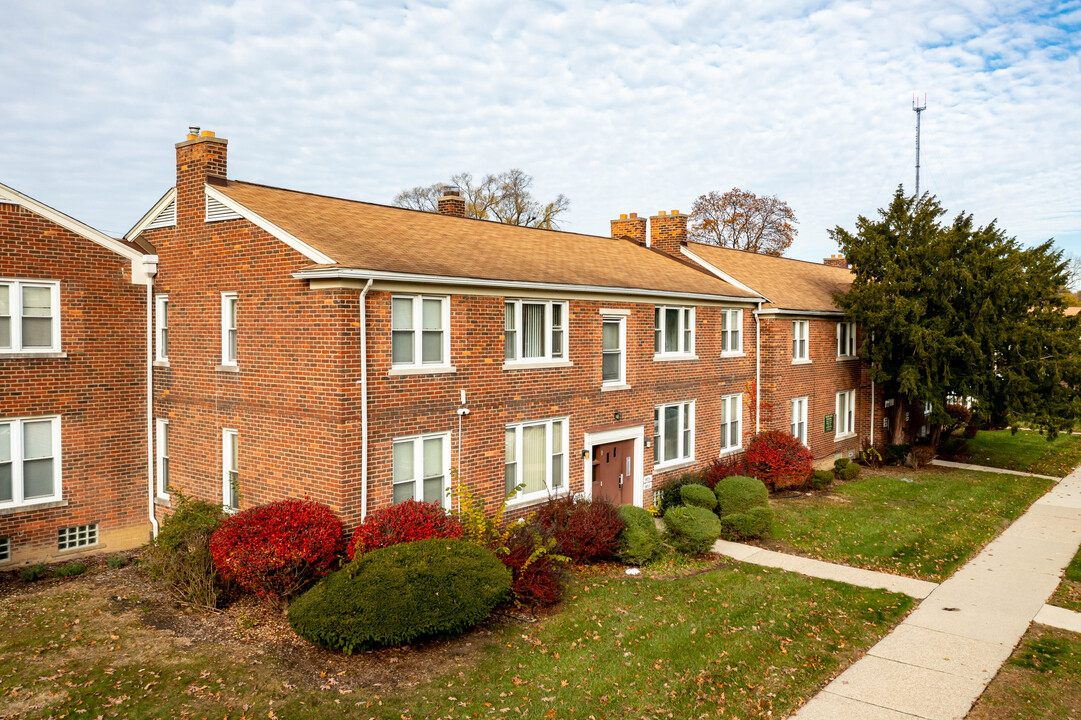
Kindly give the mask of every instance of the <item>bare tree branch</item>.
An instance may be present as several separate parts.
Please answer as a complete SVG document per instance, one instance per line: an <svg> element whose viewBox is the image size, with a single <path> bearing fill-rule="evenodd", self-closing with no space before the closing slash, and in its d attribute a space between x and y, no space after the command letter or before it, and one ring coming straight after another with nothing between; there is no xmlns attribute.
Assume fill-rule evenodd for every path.
<svg viewBox="0 0 1081 720"><path fill-rule="evenodd" d="M771 255L780 256L791 246L797 232L795 226L799 222L787 203L773 196L761 197L749 192L735 188L725 193L711 192L696 199L692 209L689 235L692 240Z"/></svg>

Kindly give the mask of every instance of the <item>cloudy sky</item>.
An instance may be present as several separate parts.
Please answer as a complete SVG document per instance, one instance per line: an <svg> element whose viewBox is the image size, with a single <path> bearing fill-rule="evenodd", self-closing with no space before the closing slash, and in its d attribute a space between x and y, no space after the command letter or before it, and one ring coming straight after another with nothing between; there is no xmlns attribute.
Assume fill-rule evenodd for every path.
<svg viewBox="0 0 1081 720"><path fill-rule="evenodd" d="M112 234L124 234L174 181L174 145L193 124L230 139L229 177L376 202L388 202L400 188L440 181L461 170L477 175L517 167L533 175L541 200L564 192L572 201L566 229L607 235L609 220L622 212L688 211L696 195L736 187L788 200L801 224L791 256L817 260L835 250L825 231L884 205L899 182L911 189L914 178L914 91L928 95L923 121L921 187L936 194L950 211L968 210L982 224L994 218L1026 244L1054 237L1069 253L1081 253L1081 0L1065 2L814 2L802 0L577 3L479 0L421 3L237 0L233 2L41 1L5 2L0 44L0 181Z"/></svg>

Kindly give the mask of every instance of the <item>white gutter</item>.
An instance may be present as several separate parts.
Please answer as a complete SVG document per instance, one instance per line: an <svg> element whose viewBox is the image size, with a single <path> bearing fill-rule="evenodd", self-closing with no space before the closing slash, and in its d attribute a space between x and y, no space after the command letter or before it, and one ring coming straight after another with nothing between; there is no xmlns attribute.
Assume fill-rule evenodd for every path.
<svg viewBox="0 0 1081 720"><path fill-rule="evenodd" d="M642 288L630 288L496 279L430 275L369 270L354 268L311 268L293 273L292 277L301 280L330 279L347 279L440 284L456 286L470 286L512 289L530 289L554 291L619 294L635 296L657 296L739 303L754 303L760 300L760 296L740 297L703 293L695 293Z"/></svg>
<svg viewBox="0 0 1081 720"><path fill-rule="evenodd" d="M148 481L148 514L152 531L152 537L157 538L159 529L155 513L155 501L156 495L154 462L155 454L153 411L153 318L154 300L153 291L158 259L157 255L143 255L142 260L142 269L147 278L146 289L146 401L147 425L147 459Z"/></svg>
<svg viewBox="0 0 1081 720"><path fill-rule="evenodd" d="M762 391L761 384L761 372L760 351L761 347L760 336L760 321L759 314L761 311L762 302L758 302L758 309L754 313L756 328L756 363L755 400L756 404L755 411L755 432L757 435L760 431L760 418L761 396Z"/></svg>
<svg viewBox="0 0 1081 720"><path fill-rule="evenodd" d="M361 405L362 427L362 459L361 498L361 521L365 520L367 512L368 466L368 392L367 369L366 330L366 296L374 280L369 279L359 296L360 341L361 349L361 383L362 401Z"/></svg>
<svg viewBox="0 0 1081 720"><path fill-rule="evenodd" d="M769 308L766 312L767 315L784 315L807 316L817 316L844 317L844 311L816 310L799 310L791 309Z"/></svg>

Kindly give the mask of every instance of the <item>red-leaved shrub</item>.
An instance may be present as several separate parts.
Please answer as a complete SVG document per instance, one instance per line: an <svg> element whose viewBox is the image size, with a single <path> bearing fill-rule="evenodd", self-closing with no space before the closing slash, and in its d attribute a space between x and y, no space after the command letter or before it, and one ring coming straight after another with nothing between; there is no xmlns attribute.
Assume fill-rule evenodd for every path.
<svg viewBox="0 0 1081 720"><path fill-rule="evenodd" d="M343 548L343 525L328 507L308 500L289 499L247 509L227 518L210 538L210 552L216 568L224 580L235 582L239 587L260 597L278 600L286 600L299 593L324 576L336 565Z"/></svg>
<svg viewBox="0 0 1081 720"><path fill-rule="evenodd" d="M746 454L750 474L776 489L780 489L803 486L811 475L814 457L811 451L796 438L784 431L769 431L757 434L750 442Z"/></svg>
<svg viewBox="0 0 1081 720"><path fill-rule="evenodd" d="M588 562L614 558L620 546L619 533L625 528L625 521L619 516L616 506L607 500L575 500L569 497L551 499L534 514L535 522L551 532L557 543L557 551L577 562Z"/></svg>
<svg viewBox="0 0 1081 720"><path fill-rule="evenodd" d="M512 572L511 594L516 605L530 607L553 605L561 599L563 591L563 565L567 558L552 554L557 544L550 532L534 522L513 523L506 538L507 553L498 555L500 559Z"/></svg>
<svg viewBox="0 0 1081 720"><path fill-rule="evenodd" d="M723 479L734 476L746 476L750 473L745 455L740 455L736 457L721 459L713 459L703 473L701 483L712 489Z"/></svg>
<svg viewBox="0 0 1081 720"><path fill-rule="evenodd" d="M373 511L353 534L346 551L347 556L351 560L357 552L361 554L400 543L418 541L434 537L445 538L461 538L463 534L461 524L438 504L417 501L411 499Z"/></svg>

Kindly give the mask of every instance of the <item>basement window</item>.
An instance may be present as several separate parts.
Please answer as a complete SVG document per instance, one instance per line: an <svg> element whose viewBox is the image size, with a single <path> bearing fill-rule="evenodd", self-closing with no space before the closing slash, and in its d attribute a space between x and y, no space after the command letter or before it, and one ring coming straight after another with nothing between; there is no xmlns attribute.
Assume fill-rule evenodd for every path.
<svg viewBox="0 0 1081 720"><path fill-rule="evenodd" d="M98 523L84 525L74 526L58 529L58 550L68 550L77 548L95 546L98 542Z"/></svg>
<svg viewBox="0 0 1081 720"><path fill-rule="evenodd" d="M9 537L0 537L0 563L9 561L11 558L11 541Z"/></svg>

